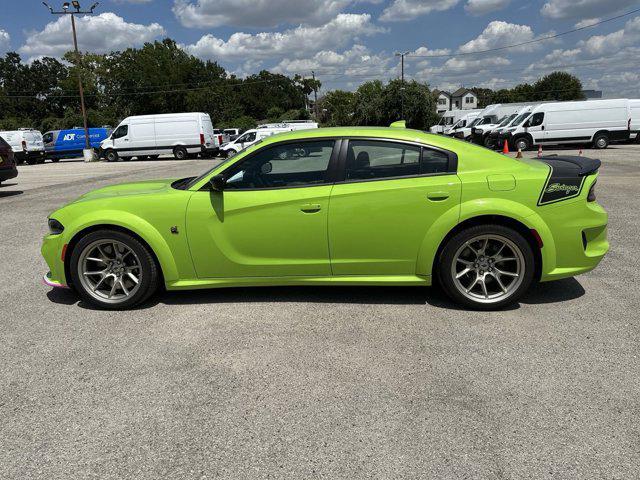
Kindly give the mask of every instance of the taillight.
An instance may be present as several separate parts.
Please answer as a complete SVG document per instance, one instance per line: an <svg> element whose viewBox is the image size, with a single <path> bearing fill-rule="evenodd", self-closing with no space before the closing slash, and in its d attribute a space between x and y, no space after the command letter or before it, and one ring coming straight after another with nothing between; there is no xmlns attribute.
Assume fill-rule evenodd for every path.
<svg viewBox="0 0 640 480"><path fill-rule="evenodd" d="M218 135L218 141L220 145L223 143L223 137L222 135Z"/></svg>
<svg viewBox="0 0 640 480"><path fill-rule="evenodd" d="M22 140L22 146L23 150L25 150L26 152L27 148L27 144L25 140Z"/></svg>
<svg viewBox="0 0 640 480"><path fill-rule="evenodd" d="M587 199L588 202L592 202L596 201L595 187L597 182L596 180L592 185L590 189L588 194Z"/></svg>
<svg viewBox="0 0 640 480"><path fill-rule="evenodd" d="M200 135L200 143L201 145L205 145L205 136L202 132Z"/></svg>
<svg viewBox="0 0 640 480"><path fill-rule="evenodd" d="M632 120L630 118L628 121L628 130L631 131L631 124Z"/></svg>

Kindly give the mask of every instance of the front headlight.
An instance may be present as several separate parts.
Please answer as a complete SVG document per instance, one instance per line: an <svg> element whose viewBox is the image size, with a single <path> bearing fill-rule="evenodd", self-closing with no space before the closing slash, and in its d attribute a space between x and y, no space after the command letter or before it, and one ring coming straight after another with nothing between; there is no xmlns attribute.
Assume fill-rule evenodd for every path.
<svg viewBox="0 0 640 480"><path fill-rule="evenodd" d="M59 221L55 219L49 218L48 220L48 224L49 230L51 234L56 235L60 234L64 231L64 227Z"/></svg>
<svg viewBox="0 0 640 480"><path fill-rule="evenodd" d="M506 129L506 132L513 132L518 128L516 127L513 127Z"/></svg>

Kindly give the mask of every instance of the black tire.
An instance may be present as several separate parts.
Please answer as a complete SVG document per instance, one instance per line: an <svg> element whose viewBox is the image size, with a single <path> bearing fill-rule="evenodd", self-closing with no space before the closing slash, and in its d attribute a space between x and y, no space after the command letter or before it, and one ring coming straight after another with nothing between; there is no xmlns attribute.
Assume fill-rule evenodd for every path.
<svg viewBox="0 0 640 480"><path fill-rule="evenodd" d="M525 151L531 148L532 144L530 138L526 136L522 136L517 138L513 140L513 149L517 151L519 149L523 151Z"/></svg>
<svg viewBox="0 0 640 480"><path fill-rule="evenodd" d="M594 136L593 141L593 148L598 149L605 149L609 146L610 140L608 134L604 133L599 133Z"/></svg>
<svg viewBox="0 0 640 480"><path fill-rule="evenodd" d="M187 150L183 147L174 147L173 153L176 160L184 160L187 158L188 154Z"/></svg>
<svg viewBox="0 0 640 480"><path fill-rule="evenodd" d="M483 146L487 148L492 149L496 146L495 145L493 141L489 135L485 135L483 139Z"/></svg>
<svg viewBox="0 0 640 480"><path fill-rule="evenodd" d="M471 227L458 233L448 240L441 252L437 265L437 273L439 281L447 295L455 302L467 308L478 310L497 310L517 302L529 288L534 278L535 270L535 262L533 252L529 243L519 232L501 225L489 224ZM490 235L509 240L520 252L522 259L521 282L513 286L513 290L506 297L485 303L479 300L474 300L463 294L455 284L452 268L457 252L468 242L482 235ZM478 273L472 270L470 275L475 275ZM486 273L485 279L491 274Z"/></svg>
<svg viewBox="0 0 640 480"><path fill-rule="evenodd" d="M121 310L131 308L144 302L157 291L160 281L160 272L152 254L146 246L133 236L120 231L104 229L89 233L78 242L73 249L69 262L69 270L72 287L84 301L99 308L111 310ZM140 286L137 291L120 303L109 303L95 298L86 288L80 280L78 264L83 251L91 244L99 240L116 241L125 245L133 251L140 261L142 272L139 278Z"/></svg>
<svg viewBox="0 0 640 480"><path fill-rule="evenodd" d="M145 155L140 155L142 156L138 156L137 159L139 161L145 161L149 160L150 157Z"/></svg>
<svg viewBox="0 0 640 480"><path fill-rule="evenodd" d="M118 152L114 150L110 149L105 152L105 159L109 162L117 162L119 158Z"/></svg>

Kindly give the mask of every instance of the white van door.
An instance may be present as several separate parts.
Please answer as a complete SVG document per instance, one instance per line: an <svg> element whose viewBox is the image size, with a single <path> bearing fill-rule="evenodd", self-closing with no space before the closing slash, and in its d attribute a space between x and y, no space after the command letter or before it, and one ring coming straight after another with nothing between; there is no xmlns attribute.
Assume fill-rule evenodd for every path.
<svg viewBox="0 0 640 480"><path fill-rule="evenodd" d="M536 112L525 122L524 126L527 133L531 136L533 140L533 144L545 143L546 139L545 114L544 112Z"/></svg>

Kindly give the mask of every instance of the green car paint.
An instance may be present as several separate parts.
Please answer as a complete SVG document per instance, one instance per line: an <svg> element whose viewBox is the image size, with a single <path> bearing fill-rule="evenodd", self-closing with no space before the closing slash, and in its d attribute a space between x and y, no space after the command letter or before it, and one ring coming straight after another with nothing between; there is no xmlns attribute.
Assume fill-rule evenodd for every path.
<svg viewBox="0 0 640 480"><path fill-rule="evenodd" d="M248 285L356 284L395 285L430 285L440 246L459 225L492 216L518 223L539 237L539 280L546 281L573 276L595 268L608 250L606 211L597 203L586 198L597 177L597 172L584 176L578 195L548 204L539 204L541 193L547 186L552 168L539 160L517 160L462 141L398 127L390 128L331 128L291 132L272 136L234 156L191 183L187 190L171 187L177 179L158 180L113 186L89 192L50 215L64 226L64 232L45 236L41 250L50 270L45 280L52 285L67 286L69 251L87 231L111 226L134 233L148 245L158 261L165 286L168 290ZM260 149L282 142L311 139L382 139L421 145L456 153L457 171L443 174L333 183L300 187L213 191L207 188L211 179Z"/></svg>

